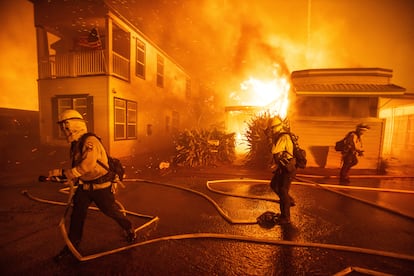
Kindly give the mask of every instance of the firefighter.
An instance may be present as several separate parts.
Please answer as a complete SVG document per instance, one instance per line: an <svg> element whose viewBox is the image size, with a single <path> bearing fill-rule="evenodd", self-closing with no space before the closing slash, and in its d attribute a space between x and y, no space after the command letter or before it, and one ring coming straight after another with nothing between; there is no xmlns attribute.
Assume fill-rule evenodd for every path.
<svg viewBox="0 0 414 276"><path fill-rule="evenodd" d="M361 136L370 128L367 124L361 123L356 126L355 131L349 132L345 139L345 144L344 149L342 152L342 166L340 172L340 184L346 184L350 183L349 177L349 173L350 169L358 163L358 157L363 156L364 151Z"/></svg>
<svg viewBox="0 0 414 276"><path fill-rule="evenodd" d="M289 125L287 124L277 116L273 118L271 125L273 136L272 154L274 163L273 167L274 169L272 178L270 184L271 189L277 194L280 200L280 214L277 219L276 224L290 224L290 208L295 205L293 198L289 194L291 183L296 174L296 161L293 155L293 143L290 135L289 134Z"/></svg>
<svg viewBox="0 0 414 276"><path fill-rule="evenodd" d="M58 123L68 142L71 143L70 154L72 165L70 169L56 169L49 171L49 178L55 177L66 178L68 183L72 183L77 186L76 190L72 199L73 205L71 216L68 236L73 245L77 248L81 241L84 224L88 208L92 202L106 215L114 220L125 230L127 241L132 243L137 237L131 222L126 218L115 203L114 192L112 185L113 175L96 162L99 160L108 167L108 160L106 152L100 140L95 135L89 135L82 139L82 136L87 133L87 129L86 124L81 114L75 110L66 110L60 114ZM59 254L54 257L55 261L59 261L66 256L72 254L66 245Z"/></svg>

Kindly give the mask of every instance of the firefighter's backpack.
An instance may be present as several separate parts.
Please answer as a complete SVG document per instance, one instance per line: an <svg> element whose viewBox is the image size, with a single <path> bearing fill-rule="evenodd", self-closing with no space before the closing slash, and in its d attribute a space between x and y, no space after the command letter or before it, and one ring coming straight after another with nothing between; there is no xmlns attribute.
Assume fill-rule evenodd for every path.
<svg viewBox="0 0 414 276"><path fill-rule="evenodd" d="M123 180L125 173L124 167L123 166L120 160L107 154L108 162L108 166L107 166L99 160L97 160L97 163L104 168L109 172L113 173L115 177L118 176L119 180ZM85 133L80 139L80 141L79 146L81 150L87 137L91 136L95 136L99 141L101 141L100 137L93 133Z"/></svg>
<svg viewBox="0 0 414 276"><path fill-rule="evenodd" d="M341 152L345 151L346 148L348 144L348 141L350 134L353 132L349 132L345 137L335 143L335 151Z"/></svg>
<svg viewBox="0 0 414 276"><path fill-rule="evenodd" d="M306 152L306 151L299 146L298 140L298 136L292 133L289 133L290 136L293 143L293 156L295 157L296 161L296 167L299 168L305 168L307 163Z"/></svg>

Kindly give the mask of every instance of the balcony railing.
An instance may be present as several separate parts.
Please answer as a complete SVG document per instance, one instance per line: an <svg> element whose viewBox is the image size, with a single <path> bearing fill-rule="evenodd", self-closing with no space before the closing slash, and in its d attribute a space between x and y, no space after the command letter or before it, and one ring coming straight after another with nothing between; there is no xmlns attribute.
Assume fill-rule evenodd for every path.
<svg viewBox="0 0 414 276"><path fill-rule="evenodd" d="M86 76L108 74L108 68L104 50L94 50L92 51L80 51L54 55L49 56L49 60L39 61L39 78L42 79ZM111 73L123 79L129 80L129 60L114 52L113 53L113 69Z"/></svg>
<svg viewBox="0 0 414 276"><path fill-rule="evenodd" d="M113 52L113 60L112 65L113 63L112 72L113 74L119 77L124 79L129 80L130 70L130 61L122 56L118 54L115 52Z"/></svg>

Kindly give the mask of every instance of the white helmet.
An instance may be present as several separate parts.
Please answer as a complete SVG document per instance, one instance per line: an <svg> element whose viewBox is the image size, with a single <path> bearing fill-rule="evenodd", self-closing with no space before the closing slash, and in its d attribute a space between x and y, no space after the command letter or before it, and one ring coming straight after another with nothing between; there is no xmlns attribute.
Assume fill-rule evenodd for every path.
<svg viewBox="0 0 414 276"><path fill-rule="evenodd" d="M82 116L78 111L69 109L71 110L66 110L62 112L59 116L59 120L58 123L60 126L62 131L65 135L68 142L70 143L74 141L77 141L83 134L87 133L87 129L86 124Z"/></svg>
<svg viewBox="0 0 414 276"><path fill-rule="evenodd" d="M82 116L79 112L75 110L69 109L64 111L60 114L59 115L59 119L58 123L62 123L67 120L73 119L77 119L84 120Z"/></svg>

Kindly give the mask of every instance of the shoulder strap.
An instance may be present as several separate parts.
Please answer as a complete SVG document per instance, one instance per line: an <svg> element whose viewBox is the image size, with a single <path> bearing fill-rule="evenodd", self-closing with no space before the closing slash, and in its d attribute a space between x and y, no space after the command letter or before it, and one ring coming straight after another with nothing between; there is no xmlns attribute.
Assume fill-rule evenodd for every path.
<svg viewBox="0 0 414 276"><path fill-rule="evenodd" d="M83 147L85 142L87 138L91 136L95 136L100 142L101 140L96 134L89 132L84 134L80 137L78 147L79 145L79 150L82 152Z"/></svg>
<svg viewBox="0 0 414 276"><path fill-rule="evenodd" d="M282 132L278 133L278 134L274 136L274 143L278 141L280 137L286 134L288 134L292 139L291 134L292 133L286 132Z"/></svg>
<svg viewBox="0 0 414 276"><path fill-rule="evenodd" d="M104 164L104 163L99 160L97 160L97 163L102 167L109 172L110 170L110 168ZM109 157L108 155L108 159L109 161Z"/></svg>
<svg viewBox="0 0 414 276"><path fill-rule="evenodd" d="M85 142L88 137L93 136L94 136L101 142L100 136L99 138L96 134L89 132L84 134L83 134L79 140L79 148L82 153L82 150ZM109 172L110 171L109 167L105 165L102 161L98 160L97 159L97 163L102 167ZM107 157L109 161L109 157L105 149L105 152L107 156Z"/></svg>

